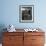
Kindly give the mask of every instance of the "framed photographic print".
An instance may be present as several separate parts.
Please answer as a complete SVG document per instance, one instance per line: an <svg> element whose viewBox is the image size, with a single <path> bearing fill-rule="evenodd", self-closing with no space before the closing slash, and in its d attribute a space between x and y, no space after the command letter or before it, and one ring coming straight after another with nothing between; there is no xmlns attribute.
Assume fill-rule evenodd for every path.
<svg viewBox="0 0 46 46"><path fill-rule="evenodd" d="M19 22L27 23L32 22L34 22L34 5L20 5L19 8Z"/></svg>

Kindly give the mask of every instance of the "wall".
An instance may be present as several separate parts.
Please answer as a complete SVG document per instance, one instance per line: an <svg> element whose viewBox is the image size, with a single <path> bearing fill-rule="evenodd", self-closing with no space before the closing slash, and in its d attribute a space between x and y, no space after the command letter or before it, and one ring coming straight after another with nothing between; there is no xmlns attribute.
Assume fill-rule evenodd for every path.
<svg viewBox="0 0 46 46"><path fill-rule="evenodd" d="M43 1L39 0L1 0L1 9L0 22L0 26L2 24L6 26L10 24L12 24L17 28L27 28L31 27L29 28L34 27L40 27L38 26L46 28L46 21L45 23L46 17L46 12L45 14L46 10L46 4L45 6L46 2L46 1L42 0ZM20 23L19 20L19 5L34 5L34 23Z"/></svg>

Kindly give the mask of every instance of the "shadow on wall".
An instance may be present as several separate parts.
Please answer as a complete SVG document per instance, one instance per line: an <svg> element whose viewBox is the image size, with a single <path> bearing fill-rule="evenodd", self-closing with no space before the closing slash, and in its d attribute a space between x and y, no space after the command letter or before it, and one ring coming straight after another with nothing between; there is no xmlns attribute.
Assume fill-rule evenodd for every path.
<svg viewBox="0 0 46 46"><path fill-rule="evenodd" d="M6 28L4 24L0 24L0 43L2 43L2 38L3 34L1 34L7 30L4 30L4 28Z"/></svg>

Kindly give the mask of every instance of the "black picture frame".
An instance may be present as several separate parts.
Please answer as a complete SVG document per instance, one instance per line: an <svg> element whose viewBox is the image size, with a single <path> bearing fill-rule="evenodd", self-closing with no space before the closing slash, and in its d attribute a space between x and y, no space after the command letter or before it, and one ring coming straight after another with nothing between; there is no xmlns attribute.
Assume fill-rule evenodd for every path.
<svg viewBox="0 0 46 46"><path fill-rule="evenodd" d="M20 5L19 8L19 22L26 23L34 22L34 5Z"/></svg>

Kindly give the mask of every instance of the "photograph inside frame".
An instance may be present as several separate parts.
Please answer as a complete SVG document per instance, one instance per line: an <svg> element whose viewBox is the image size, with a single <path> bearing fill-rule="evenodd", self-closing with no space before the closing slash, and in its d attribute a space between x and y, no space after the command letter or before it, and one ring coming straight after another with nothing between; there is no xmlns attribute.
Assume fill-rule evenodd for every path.
<svg viewBox="0 0 46 46"><path fill-rule="evenodd" d="M21 22L33 22L33 18L34 16L33 11L34 13L33 8L34 10L33 5L21 5L20 10L20 14Z"/></svg>

